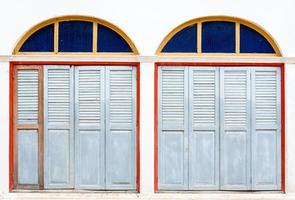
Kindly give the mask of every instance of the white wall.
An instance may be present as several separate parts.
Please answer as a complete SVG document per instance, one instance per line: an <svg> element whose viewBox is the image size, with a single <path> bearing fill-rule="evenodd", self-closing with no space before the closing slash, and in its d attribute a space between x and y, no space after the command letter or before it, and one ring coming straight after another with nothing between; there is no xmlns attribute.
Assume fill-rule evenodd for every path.
<svg viewBox="0 0 295 200"><path fill-rule="evenodd" d="M183 1L175 0L147 0L143 1L135 0L126 0L122 1L114 0L102 0L98 1L88 0L76 0L72 1L66 0L49 0L45 1L35 0L28 0L24 1L14 0L3 0L0 9L0 22L1 26L0 35L0 54L10 55L13 48L17 41L23 33L36 24L46 19L62 15L76 14L93 16L104 19L118 26L128 34L135 43L142 55L153 55L158 46L166 34L178 25L188 20L202 16L213 15L226 15L240 17L254 22L260 25L272 34L281 47L284 56L295 56L295 45L289 45L295 42L295 24L295 14L294 10L295 4L294 0L286 0L282 1L274 0L190 0Z"/></svg>
<svg viewBox="0 0 295 200"><path fill-rule="evenodd" d="M0 197L9 199L52 198L76 199L74 198L109 198L118 199L139 197L143 199L159 198L168 199L185 199L189 198L210 199L218 198L231 199L242 199L249 198L258 199L262 198L277 199L287 198L292 199L295 195L295 141L295 122L295 94L294 90L295 64L286 64L286 159L286 189L287 195L281 194L255 194L249 193L241 195L230 193L224 193L212 194L208 193L184 194L154 194L154 84L154 63L141 63L141 116L140 126L141 142L140 146L141 150L141 194L61 194L38 194L8 193L9 167L9 62L1 60L2 55L10 55L17 41L22 35L26 31L36 24L46 19L62 15L82 15L93 16L104 19L120 27L133 40L141 55L148 56L153 56L162 39L174 28L185 21L195 18L210 15L224 15L240 17L257 23L267 30L277 41L285 57L295 57L295 0L289 0L280 1L274 0L201 0L171 1L147 0L143 1L131 0L118 1L114 0L102 0L98 1L88 0L49 0L45 1L35 0L20 1L16 0L2 0L0 9L0 117Z"/></svg>
<svg viewBox="0 0 295 200"><path fill-rule="evenodd" d="M1 63L0 61L0 86L1 90L0 105L0 189L0 194L8 191L9 177L9 64L7 63Z"/></svg>
<svg viewBox="0 0 295 200"><path fill-rule="evenodd" d="M285 138L286 144L286 188L288 193L295 193L295 159L294 155L295 149L295 135L294 133L295 129L295 125L294 121L295 117L295 100L294 83L295 71L295 67L294 63L293 65L288 64L287 66L286 64L286 82L285 80L286 88L286 121L286 140Z"/></svg>

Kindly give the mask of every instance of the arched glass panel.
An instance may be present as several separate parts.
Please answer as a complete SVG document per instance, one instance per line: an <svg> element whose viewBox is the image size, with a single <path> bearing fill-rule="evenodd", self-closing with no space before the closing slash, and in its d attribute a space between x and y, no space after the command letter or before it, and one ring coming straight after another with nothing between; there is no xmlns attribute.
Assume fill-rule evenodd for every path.
<svg viewBox="0 0 295 200"><path fill-rule="evenodd" d="M157 50L157 54L162 54L169 55L169 53L190 54L194 54L198 55L205 54L214 54L231 55L235 54L240 55L246 54L257 55L268 54L272 56L280 56L281 54L279 48L274 40L268 33L258 26L252 23L242 19L232 17L210 16L191 20L180 25L170 32L164 39Z"/></svg>
<svg viewBox="0 0 295 200"><path fill-rule="evenodd" d="M59 52L92 52L93 36L93 23L89 22L81 21L65 21L59 23Z"/></svg>
<svg viewBox="0 0 295 200"><path fill-rule="evenodd" d="M28 31L20 40L16 46L13 53L15 54L22 53L30 54L39 53L53 54L64 53L62 54L75 52L80 53L90 53L94 54L101 53L112 53L139 54L135 46L129 37L121 30L119 28L104 20L94 18L85 16L65 16L47 20L37 25Z"/></svg>
<svg viewBox="0 0 295 200"><path fill-rule="evenodd" d="M132 50L126 41L118 33L111 29L105 26L101 25L99 25L98 28L98 35L97 46L98 52L132 52Z"/></svg>
<svg viewBox="0 0 295 200"><path fill-rule="evenodd" d="M163 52L185 52L192 53L197 52L197 26L198 25L194 24L183 29L174 35L164 47L163 50Z"/></svg>
<svg viewBox="0 0 295 200"><path fill-rule="evenodd" d="M258 32L244 25L240 25L240 52L243 53L275 53L275 52L270 43Z"/></svg>
<svg viewBox="0 0 295 200"><path fill-rule="evenodd" d="M213 21L211 22L206 22L202 23L202 52L205 53L235 53L235 23L231 22L217 21Z"/></svg>
<svg viewBox="0 0 295 200"><path fill-rule="evenodd" d="M54 25L52 24L50 24L38 30L31 35L21 47L20 50L22 52L53 52L54 50Z"/></svg>

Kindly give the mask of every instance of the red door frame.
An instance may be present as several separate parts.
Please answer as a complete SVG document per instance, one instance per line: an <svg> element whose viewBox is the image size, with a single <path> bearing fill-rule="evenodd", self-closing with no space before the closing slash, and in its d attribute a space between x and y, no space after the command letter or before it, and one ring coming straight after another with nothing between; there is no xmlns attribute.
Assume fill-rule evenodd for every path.
<svg viewBox="0 0 295 200"><path fill-rule="evenodd" d="M73 65L80 66L78 65L89 66L93 65L108 66L135 66L136 68L136 126L136 190L139 194L140 190L140 63L138 62L71 62L65 62L67 61L61 62L46 61L38 62L18 61L10 62L10 66L9 77L10 75L9 84L9 191L12 192L13 188L13 179L14 169L13 165L14 159L13 154L14 156L13 140L14 142L13 133L13 99L14 101L13 94L14 89L13 80L14 65Z"/></svg>
<svg viewBox="0 0 295 200"><path fill-rule="evenodd" d="M196 67L194 66L205 67L212 66L216 67L220 66L225 67L243 67L247 66L260 67L279 67L281 70L281 187L282 187L281 191L285 193L285 67L284 63L229 63L211 62L213 63L203 62L199 63L195 62L194 63L188 62L156 62L154 70L154 106L155 104L154 111L154 192L159 192L158 185L158 68L162 66L177 66Z"/></svg>

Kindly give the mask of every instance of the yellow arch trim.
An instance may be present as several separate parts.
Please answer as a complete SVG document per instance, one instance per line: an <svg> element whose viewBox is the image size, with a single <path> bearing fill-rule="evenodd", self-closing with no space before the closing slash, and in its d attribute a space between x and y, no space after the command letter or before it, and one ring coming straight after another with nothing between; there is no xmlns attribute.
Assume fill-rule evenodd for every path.
<svg viewBox="0 0 295 200"><path fill-rule="evenodd" d="M277 43L271 35L270 33L269 33L263 28L259 25L255 23L241 18L229 16L206 16L204 17L196 18L183 23L175 28L169 33L165 37L160 44L156 51L157 56L158 55L261 55L282 56L281 51ZM275 54L268 54L250 53L252 54L238 53L240 52L230 54L224 53L217 53L209 54L197 52L195 53L163 53L161 52L164 47L171 38L178 32L184 28L194 24L198 24L198 28L202 22L207 22L209 21L227 21L236 23L237 25L242 24L249 27L253 29L259 33L270 43L273 48L275 52ZM197 34L199 34L198 39L199 41L200 39L200 33ZM239 38L238 41L236 42L239 42ZM199 42L198 43L200 46Z"/></svg>
<svg viewBox="0 0 295 200"><path fill-rule="evenodd" d="M13 54L67 54L109 54L114 55L112 54L133 55L138 55L139 53L134 43L120 28L113 24L105 20L90 16L72 15L69 15L65 16L61 16L49 19L42 22L34 26L24 33L18 41L13 51ZM100 24L112 29L113 30L118 33L121 37L123 37L130 47L132 51L133 52L123 53L125 52L119 53L103 53L99 52L77 53L66 53L64 52L60 53L56 51L57 36L57 26L59 22L66 21L74 21L72 20L87 21L96 24ZM55 25L54 42L55 52L19 52L20 49L27 39L33 34L40 29L50 24L54 24ZM98 38L92 38L95 40Z"/></svg>

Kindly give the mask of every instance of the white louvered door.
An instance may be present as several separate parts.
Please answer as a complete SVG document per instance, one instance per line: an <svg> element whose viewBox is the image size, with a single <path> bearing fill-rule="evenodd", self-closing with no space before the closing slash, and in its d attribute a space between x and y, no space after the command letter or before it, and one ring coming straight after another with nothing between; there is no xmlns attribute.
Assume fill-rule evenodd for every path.
<svg viewBox="0 0 295 200"><path fill-rule="evenodd" d="M76 188L95 189L105 189L105 119L104 121L105 111L104 105L105 101L105 71L104 67L86 66L81 66L79 67L75 67L75 167L76 165L75 180Z"/></svg>
<svg viewBox="0 0 295 200"><path fill-rule="evenodd" d="M220 142L220 159L221 185L222 190L250 190L250 121L250 70L246 68L233 68L220 68L220 97L221 101L220 124L220 135L221 133Z"/></svg>
<svg viewBox="0 0 295 200"><path fill-rule="evenodd" d="M184 67L161 67L159 71L159 128L159 189L174 190L180 189L185 190L188 186L188 131L186 123L188 119L188 104L187 100L188 94L188 69Z"/></svg>
<svg viewBox="0 0 295 200"><path fill-rule="evenodd" d="M14 129L15 133L15 138L17 146L16 151L17 156L16 161L18 163L16 168L17 174L16 178L18 185L27 184L34 185L38 185L38 180L40 177L38 171L39 167L38 164L38 160L40 156L38 142L40 139L39 128L39 101L40 97L39 90L39 71L38 67L31 67L28 69L20 68L16 68L14 77L16 85L16 101L15 124L17 124L17 128Z"/></svg>
<svg viewBox="0 0 295 200"><path fill-rule="evenodd" d="M281 190L281 126L280 69L275 67L169 67L159 67L159 107L158 114L159 120L158 125L159 155L159 190Z"/></svg>
<svg viewBox="0 0 295 200"><path fill-rule="evenodd" d="M55 189L62 188L89 189L106 190L135 190L136 152L135 154L136 140L136 68L128 66L45 66L44 75L44 128L45 168L44 172L45 178L45 188Z"/></svg>
<svg viewBox="0 0 295 200"><path fill-rule="evenodd" d="M191 67L189 71L189 146L189 189L194 190L215 190L219 188L219 110L219 69L214 67L197 68Z"/></svg>
<svg viewBox="0 0 295 200"><path fill-rule="evenodd" d="M252 186L254 190L279 190L281 187L281 120L280 112L281 114L280 81L280 69L274 68L252 68L252 103L253 101L252 110Z"/></svg>
<svg viewBox="0 0 295 200"><path fill-rule="evenodd" d="M136 115L136 70L134 67L122 66L110 67L106 68L106 135L106 187L109 189L135 189L135 162L136 160L135 147Z"/></svg>
<svg viewBox="0 0 295 200"><path fill-rule="evenodd" d="M74 188L74 108L74 84L73 67L67 66L48 66L44 66L44 184L45 188Z"/></svg>

